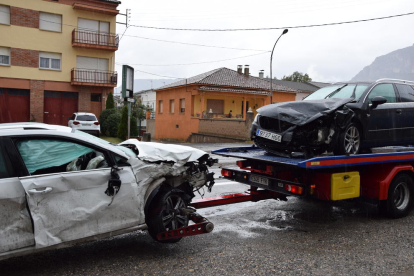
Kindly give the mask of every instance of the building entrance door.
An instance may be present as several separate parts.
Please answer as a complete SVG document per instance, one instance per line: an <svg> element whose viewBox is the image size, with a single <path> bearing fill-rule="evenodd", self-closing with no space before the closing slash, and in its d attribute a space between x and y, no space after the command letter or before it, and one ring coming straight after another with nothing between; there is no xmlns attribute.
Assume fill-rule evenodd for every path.
<svg viewBox="0 0 414 276"><path fill-rule="evenodd" d="M45 91L44 98L44 123L51 124L67 126L68 124L68 120L72 115L74 113L78 111L78 92L69 92L49 91Z"/></svg>

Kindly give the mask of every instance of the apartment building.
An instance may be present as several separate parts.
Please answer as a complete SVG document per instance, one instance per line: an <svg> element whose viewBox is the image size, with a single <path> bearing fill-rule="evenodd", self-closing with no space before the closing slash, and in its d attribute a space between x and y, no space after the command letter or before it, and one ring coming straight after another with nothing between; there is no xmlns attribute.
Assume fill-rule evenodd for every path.
<svg viewBox="0 0 414 276"><path fill-rule="evenodd" d="M115 33L116 27L116 15L120 12L116 9L120 2L115 0L0 0L0 32L2 36L0 43L0 123L33 121L54 124L67 125L68 119L73 112L92 112L98 116L105 107L106 96L117 86L117 74L114 70L115 62L115 52L118 48L119 38Z"/></svg>

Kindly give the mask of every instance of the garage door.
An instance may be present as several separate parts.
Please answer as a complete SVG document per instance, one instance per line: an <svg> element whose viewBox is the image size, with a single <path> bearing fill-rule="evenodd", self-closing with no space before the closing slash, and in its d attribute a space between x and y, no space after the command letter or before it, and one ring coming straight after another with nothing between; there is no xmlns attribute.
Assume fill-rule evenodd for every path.
<svg viewBox="0 0 414 276"><path fill-rule="evenodd" d="M78 93L72 92L44 91L44 123L59 125L68 126L68 120L72 115L74 113L78 111Z"/></svg>
<svg viewBox="0 0 414 276"><path fill-rule="evenodd" d="M0 123L23 122L28 122L30 119L30 90L16 89L0 88Z"/></svg>

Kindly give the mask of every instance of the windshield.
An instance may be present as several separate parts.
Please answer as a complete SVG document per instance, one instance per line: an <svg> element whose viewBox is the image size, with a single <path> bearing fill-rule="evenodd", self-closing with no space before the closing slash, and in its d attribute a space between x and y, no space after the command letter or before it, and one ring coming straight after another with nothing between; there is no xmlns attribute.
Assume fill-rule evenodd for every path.
<svg viewBox="0 0 414 276"><path fill-rule="evenodd" d="M356 88L356 84L337 84L339 85L334 85L325 87L318 90L311 94L303 100L317 100L329 98L341 98L339 99L348 98L353 98L357 101L368 86L368 84L358 84Z"/></svg>

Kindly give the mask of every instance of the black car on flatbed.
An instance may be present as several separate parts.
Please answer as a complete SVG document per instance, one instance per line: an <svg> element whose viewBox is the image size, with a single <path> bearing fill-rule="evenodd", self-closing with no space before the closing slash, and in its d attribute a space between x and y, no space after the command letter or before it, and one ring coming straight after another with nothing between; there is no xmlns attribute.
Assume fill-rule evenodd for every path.
<svg viewBox="0 0 414 276"><path fill-rule="evenodd" d="M338 83L319 89L301 101L271 104L260 108L251 128L251 138L256 145L271 153L287 157L304 156L308 157L321 154L327 151L337 155L348 154L355 154L366 151L373 147L396 146L414 144L414 82L410 81L389 79L381 79L374 82L360 82Z"/></svg>

